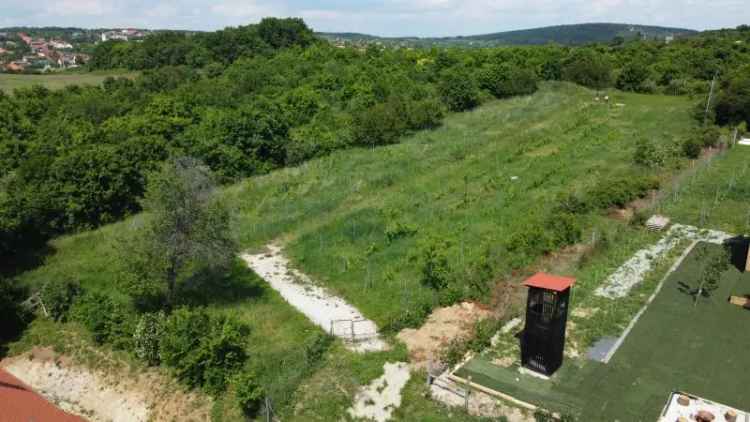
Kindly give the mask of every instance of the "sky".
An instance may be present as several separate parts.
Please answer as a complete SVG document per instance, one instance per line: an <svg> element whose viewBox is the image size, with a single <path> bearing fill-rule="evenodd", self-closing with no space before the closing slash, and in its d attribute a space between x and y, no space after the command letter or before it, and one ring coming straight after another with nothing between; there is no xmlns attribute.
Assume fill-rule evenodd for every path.
<svg viewBox="0 0 750 422"><path fill-rule="evenodd" d="M747 0L463 0L148 0L0 0L0 27L17 26L66 26L90 28L129 27L157 29L179 29L210 30L258 22L263 16L302 17L315 31L336 32L357 32L385 36L443 36L479 34L552 25L592 22L612 22L679 27L703 30L750 24L750 8Z"/></svg>

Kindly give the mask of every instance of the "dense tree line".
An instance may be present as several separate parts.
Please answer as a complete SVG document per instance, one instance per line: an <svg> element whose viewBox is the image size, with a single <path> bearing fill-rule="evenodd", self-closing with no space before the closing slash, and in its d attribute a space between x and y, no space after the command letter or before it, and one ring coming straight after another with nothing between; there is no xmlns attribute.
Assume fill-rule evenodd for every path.
<svg viewBox="0 0 750 422"><path fill-rule="evenodd" d="M750 32L743 30L720 31L669 43L638 40L580 47L547 46L470 49L397 50L371 46L365 49L336 48L316 38L301 20L268 18L258 24L199 34L168 32L152 35L141 43L107 42L99 44L90 65L95 68L126 67L143 71L136 80L110 78L100 87L69 87L56 92L39 87L17 90L12 96L0 94L0 255L63 232L84 229L113 221L140 209L139 199L144 195L145 175L169 157L192 156L206 163L223 183L299 163L344 147L388 145L409 132L437 127L445 113L471 109L486 100L534 93L540 80L567 80L597 89L615 86L624 90L698 95L695 102L703 101L712 77L720 75L720 91L712 105L712 116L719 124L736 124L747 119L748 75L741 65L750 62Z"/></svg>

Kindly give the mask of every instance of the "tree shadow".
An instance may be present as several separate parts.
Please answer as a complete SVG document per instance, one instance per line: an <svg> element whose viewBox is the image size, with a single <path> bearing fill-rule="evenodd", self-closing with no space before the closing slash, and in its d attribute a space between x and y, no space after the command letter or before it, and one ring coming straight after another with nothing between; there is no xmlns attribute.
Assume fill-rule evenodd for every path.
<svg viewBox="0 0 750 422"><path fill-rule="evenodd" d="M737 236L724 241L723 245L730 258L731 265L741 272L745 272L747 261L747 255L750 248L750 238L743 236Z"/></svg>
<svg viewBox="0 0 750 422"><path fill-rule="evenodd" d="M208 269L197 272L187 279L180 283L175 293L176 303L180 305L199 306L214 304L230 304L261 297L265 294L267 288L261 279L246 267L242 261L235 259L228 270L219 271Z"/></svg>
<svg viewBox="0 0 750 422"><path fill-rule="evenodd" d="M0 255L0 276L13 277L24 272L32 270L43 265L46 258L54 254L56 250L46 242L41 241L30 243L19 248L10 253L4 255Z"/></svg>

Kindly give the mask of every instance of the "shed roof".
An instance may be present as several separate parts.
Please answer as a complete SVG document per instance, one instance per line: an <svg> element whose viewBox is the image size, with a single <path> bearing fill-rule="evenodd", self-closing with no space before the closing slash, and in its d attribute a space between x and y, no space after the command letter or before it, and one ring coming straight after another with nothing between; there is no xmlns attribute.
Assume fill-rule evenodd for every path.
<svg viewBox="0 0 750 422"><path fill-rule="evenodd" d="M83 418L69 414L58 408L44 398L14 376L0 367L0 421L18 422L35 421L76 422L86 422Z"/></svg>
<svg viewBox="0 0 750 422"><path fill-rule="evenodd" d="M557 291L564 291L575 283L575 278L551 275L543 272L538 272L524 281L523 285L530 287L535 287Z"/></svg>

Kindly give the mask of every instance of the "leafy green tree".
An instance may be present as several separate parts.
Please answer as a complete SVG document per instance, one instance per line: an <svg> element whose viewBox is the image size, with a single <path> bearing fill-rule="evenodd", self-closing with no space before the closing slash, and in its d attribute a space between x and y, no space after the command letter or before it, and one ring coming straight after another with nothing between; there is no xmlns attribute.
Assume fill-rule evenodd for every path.
<svg viewBox="0 0 750 422"><path fill-rule="evenodd" d="M233 382L238 403L244 414L249 417L255 417L261 409L263 400L265 393L264 389L258 383L257 375L253 372L249 370L245 370L238 373L233 380Z"/></svg>
<svg viewBox="0 0 750 422"><path fill-rule="evenodd" d="M616 82L616 86L619 90L640 92L644 91L644 84L649 77L649 70L645 63L635 60L626 64L621 70Z"/></svg>
<svg viewBox="0 0 750 422"><path fill-rule="evenodd" d="M750 64L739 70L726 80L722 82L721 90L716 102L715 109L716 123L720 125L732 124L736 125L744 122L750 126Z"/></svg>
<svg viewBox="0 0 750 422"><path fill-rule="evenodd" d="M562 79L595 89L602 89L611 85L612 66L609 59L602 53L591 48L580 48L572 50L570 54L564 59L562 66Z"/></svg>
<svg viewBox="0 0 750 422"><path fill-rule="evenodd" d="M728 252L722 248L713 248L701 247L698 252L696 260L703 264L698 277L691 285L680 281L679 286L680 291L693 297L695 306L700 298L711 298L714 292L718 289L722 274L730 267L731 263Z"/></svg>
<svg viewBox="0 0 750 422"><path fill-rule="evenodd" d="M228 269L237 249L230 235L228 208L215 196L215 186L210 170L191 158L179 158L165 162L160 171L151 175L143 203L146 218L133 237L124 240L123 250L127 269L126 280L137 303L143 305L164 291L167 306L173 305L178 281L190 272L205 268L215 270Z"/></svg>
<svg viewBox="0 0 750 422"><path fill-rule="evenodd" d="M450 111L463 111L471 109L479 105L480 99L479 87L472 74L468 69L460 67L456 67L445 71L441 74L438 86L438 90L442 98L443 102Z"/></svg>
<svg viewBox="0 0 750 422"><path fill-rule="evenodd" d="M533 70L514 65L505 63L486 66L480 73L479 81L482 88L488 91L498 98L502 98L517 95L526 95L531 94L537 90L538 78Z"/></svg>

